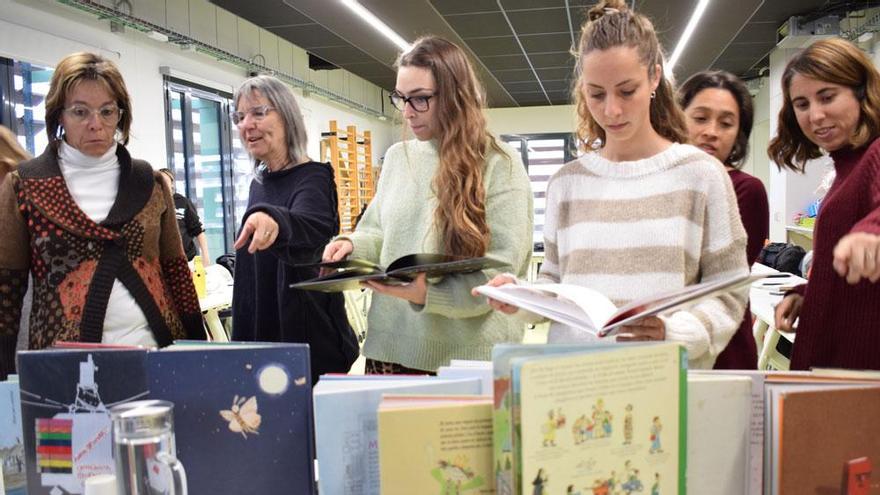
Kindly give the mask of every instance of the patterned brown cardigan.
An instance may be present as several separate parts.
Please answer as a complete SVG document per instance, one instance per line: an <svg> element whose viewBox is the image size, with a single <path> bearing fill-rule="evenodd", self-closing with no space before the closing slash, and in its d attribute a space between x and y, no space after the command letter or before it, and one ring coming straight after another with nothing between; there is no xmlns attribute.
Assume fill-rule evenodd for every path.
<svg viewBox="0 0 880 495"><path fill-rule="evenodd" d="M0 378L15 371L15 350L23 300L30 272L34 283L33 307L30 316L29 349L41 349L61 341L101 342L105 312L114 280L119 279L142 310L158 344L165 347L175 339L205 339L205 334L199 305L178 232L172 196L147 162L132 159L122 144L116 147L121 170L117 197L106 219L99 224L91 220L76 204L67 187L58 163L56 146L50 144L41 156L22 163L16 172L0 178Z"/></svg>

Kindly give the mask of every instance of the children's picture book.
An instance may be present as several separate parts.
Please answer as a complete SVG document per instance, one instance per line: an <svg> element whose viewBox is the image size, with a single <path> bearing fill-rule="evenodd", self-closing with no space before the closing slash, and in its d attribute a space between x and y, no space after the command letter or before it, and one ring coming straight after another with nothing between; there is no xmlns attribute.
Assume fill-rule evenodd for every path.
<svg viewBox="0 0 880 495"><path fill-rule="evenodd" d="M115 405L138 399L164 399L174 403L175 440L177 456L186 470L189 494L240 493L314 493L314 460L309 353L306 344L175 346L159 351L101 349L97 348L26 351L18 353L28 494L84 493L83 480L97 474L114 474L111 418L108 411ZM164 487L156 486L156 493L164 493Z"/></svg>
<svg viewBox="0 0 880 495"><path fill-rule="evenodd" d="M519 405L514 403L515 398L511 374L511 362L516 358L534 356L580 352L599 351L610 348L611 341L581 344L498 344L493 347L492 358L493 368L493 456L495 464L496 490L499 494L519 494L519 472L516 468L516 463L520 461L515 454L514 447L519 444L518 431L515 427L518 422ZM641 344L624 344L631 346Z"/></svg>
<svg viewBox="0 0 880 495"><path fill-rule="evenodd" d="M321 495L376 495L380 493L377 411L384 394L457 395L481 395L480 378L448 379L426 376L403 376L385 375L366 378L352 375L348 378L338 375L328 379L321 377L314 389L315 427L318 464L318 482Z"/></svg>
<svg viewBox="0 0 880 495"><path fill-rule="evenodd" d="M582 353L515 358L511 363L515 407L519 407L519 446L514 446L521 460L517 464L521 474L520 493L561 493L572 492L684 494L687 457L687 357L683 347L672 343L638 346L608 346L605 350Z"/></svg>
<svg viewBox="0 0 880 495"><path fill-rule="evenodd" d="M493 369L491 361L479 361L457 360L453 359L448 366L440 366L437 371L437 377L451 379L460 378L470 378L475 377L481 379L482 387L482 395L493 396Z"/></svg>
<svg viewBox="0 0 880 495"><path fill-rule="evenodd" d="M487 257L467 258L439 254L423 253L421 254L412 254L398 258L386 268L366 260L354 258L335 262L330 262L307 265L300 265L300 267L317 267L325 274L314 279L292 284L290 288L328 292L338 292L346 290L356 290L360 288L360 283L370 280L390 285L398 285L408 283L418 274L423 273L430 277L458 273L466 273L487 269L505 267L504 263Z"/></svg>
<svg viewBox="0 0 880 495"><path fill-rule="evenodd" d="M381 493L387 495L434 494L432 493L469 495L495 494L492 452L492 399L488 397L441 397L434 398L422 396L386 395L378 408L378 419Z"/></svg>
<svg viewBox="0 0 880 495"><path fill-rule="evenodd" d="M20 402L20 395L17 377L12 376L6 381L0 382L0 495L25 495L26 483L24 447L23 442L23 429Z"/></svg>
<svg viewBox="0 0 880 495"><path fill-rule="evenodd" d="M646 317L668 312L694 304L704 299L744 288L753 282L771 276L766 274L756 275L745 274L740 276L698 284L633 301L619 308L605 296L596 290L571 284L530 284L523 282L495 287L484 285L474 289L480 294L585 332L601 337L612 335L621 327Z"/></svg>

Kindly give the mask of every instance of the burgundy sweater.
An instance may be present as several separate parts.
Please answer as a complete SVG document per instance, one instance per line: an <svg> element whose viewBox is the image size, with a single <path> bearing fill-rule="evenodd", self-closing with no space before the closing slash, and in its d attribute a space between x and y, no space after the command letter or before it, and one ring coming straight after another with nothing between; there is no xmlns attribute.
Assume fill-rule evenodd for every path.
<svg viewBox="0 0 880 495"><path fill-rule="evenodd" d="M765 188L760 180L748 174L738 170L729 170L728 173L734 187L735 192L742 222L748 237L746 254L749 265L755 262L769 234L769 209L768 200ZM714 365L714 369L755 369L757 364L757 347L751 329L752 323L750 310L747 305L742 323L725 349L719 355Z"/></svg>
<svg viewBox="0 0 880 495"><path fill-rule="evenodd" d="M797 289L805 297L800 316L791 362L791 369L803 370L813 367L827 367L861 369L880 369L880 283L871 283L863 278L857 285L851 285L832 268L833 250L841 238L850 233L863 232L880 235L880 139L875 139L870 145L856 150L846 149L831 153L837 175L822 204L814 229L814 245L812 269L808 284Z"/></svg>

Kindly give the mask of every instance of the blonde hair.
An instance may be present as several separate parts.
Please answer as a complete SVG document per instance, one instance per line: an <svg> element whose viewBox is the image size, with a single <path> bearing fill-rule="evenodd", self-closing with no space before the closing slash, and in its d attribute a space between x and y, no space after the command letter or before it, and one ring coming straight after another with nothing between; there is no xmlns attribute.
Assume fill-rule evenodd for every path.
<svg viewBox="0 0 880 495"><path fill-rule="evenodd" d="M660 81L650 105L650 121L653 128L659 135L673 142L687 142L688 138L684 116L676 101L673 85L664 75L664 56L652 23L646 16L631 11L623 0L603 0L590 9L586 20L581 28L581 34L576 52L575 81L572 90L578 118L576 133L582 149L589 149L594 142L599 141L604 147L606 136L605 132L591 115L583 89L585 83L582 63L585 55L595 50L604 50L621 46L637 49L640 62L647 67L649 77L659 76Z"/></svg>
<svg viewBox="0 0 880 495"><path fill-rule="evenodd" d="M94 81L102 84L114 99L117 106L122 112L117 128L120 135L120 142L124 145L128 143L132 118L130 98L124 81L118 68L112 61L94 53L78 52L67 56L58 63L54 70L45 103L46 123L46 130L50 144L61 139L61 125L60 121L67 97L80 82L87 81Z"/></svg>
<svg viewBox="0 0 880 495"><path fill-rule="evenodd" d="M485 158L490 148L500 153L505 154L488 130L482 108L485 99L482 88L465 53L456 45L440 37L428 36L416 40L410 49L400 55L396 63L397 67L420 67L430 70L436 83L436 94L432 102L436 102L436 116L439 127L439 167L433 179L433 188L438 200L433 220L442 237L446 254L471 257L485 255L490 243L490 232L486 217L486 194L483 178Z"/></svg>
<svg viewBox="0 0 880 495"><path fill-rule="evenodd" d="M30 155L21 147L12 131L3 126L0 126L0 177L15 169L19 163L30 158Z"/></svg>
<svg viewBox="0 0 880 495"><path fill-rule="evenodd" d="M858 148L880 136L880 75L869 58L857 47L843 39L833 38L817 41L793 57L788 63L782 75L783 105L778 116L777 136L768 145L768 154L780 169L784 167L803 172L806 162L822 155L820 147L808 139L800 127L791 101L790 86L794 75L799 74L805 77L850 87L859 103L860 113L858 123L849 142L853 147Z"/></svg>

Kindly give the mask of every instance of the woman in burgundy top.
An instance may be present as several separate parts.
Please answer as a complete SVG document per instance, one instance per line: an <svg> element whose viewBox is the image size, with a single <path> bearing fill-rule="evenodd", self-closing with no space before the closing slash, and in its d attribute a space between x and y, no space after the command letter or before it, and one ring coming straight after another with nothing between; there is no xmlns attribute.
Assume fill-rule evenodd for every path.
<svg viewBox="0 0 880 495"><path fill-rule="evenodd" d="M816 42L790 60L782 76L783 106L779 114L778 135L771 141L768 152L779 166L802 172L807 161L820 156L823 150L829 152L834 161L836 177L823 202L814 230L814 255L810 281L788 294L776 308L776 327L781 330L794 330L794 322L799 318L791 363L792 370L819 367L880 369L880 195L880 106L880 75L869 58L855 46L841 39L828 39Z"/></svg>
<svg viewBox="0 0 880 495"><path fill-rule="evenodd" d="M752 99L745 85L734 75L721 71L706 71L695 74L684 83L679 90L679 101L685 113L689 136L692 144L699 147L723 163L733 183L742 222L748 237L747 258L750 265L756 260L769 233L769 209L766 191L760 180L739 170L748 152L748 143L753 121L753 108ZM755 369L757 362L757 347L751 331L751 320L750 311L747 307L740 327L715 362L715 369Z"/></svg>

